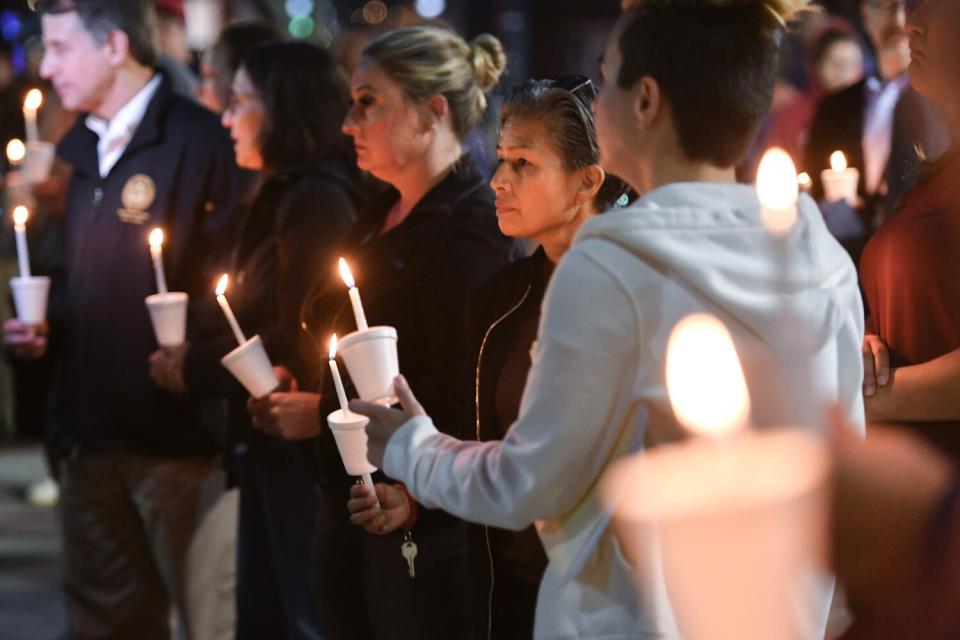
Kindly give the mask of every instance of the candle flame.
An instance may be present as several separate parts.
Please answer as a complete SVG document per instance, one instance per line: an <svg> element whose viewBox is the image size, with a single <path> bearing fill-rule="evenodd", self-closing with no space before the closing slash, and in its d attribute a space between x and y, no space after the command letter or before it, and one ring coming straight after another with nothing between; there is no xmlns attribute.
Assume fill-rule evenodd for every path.
<svg viewBox="0 0 960 640"><path fill-rule="evenodd" d="M846 157L842 151L837 150L832 153L830 157L830 161L831 167L834 172L842 172L846 170L848 165Z"/></svg>
<svg viewBox="0 0 960 640"><path fill-rule="evenodd" d="M798 185L802 188L807 189L812 186L812 180L810 176L807 172L801 172L798 176Z"/></svg>
<svg viewBox="0 0 960 640"><path fill-rule="evenodd" d="M27 94L24 103L24 109L31 111L37 111L41 106L43 102L43 94L39 89L33 88Z"/></svg>
<svg viewBox="0 0 960 640"><path fill-rule="evenodd" d="M12 164L16 164L22 162L26 154L26 148L22 140L15 138L9 141L6 147L6 154L8 161Z"/></svg>
<svg viewBox="0 0 960 640"><path fill-rule="evenodd" d="M332 360L336 359L337 345L337 335L334 333L331 337L329 344L329 359Z"/></svg>
<svg viewBox="0 0 960 640"><path fill-rule="evenodd" d="M341 257L339 260L339 268L341 277L348 288L355 288L356 284L348 264L345 259Z"/></svg>
<svg viewBox="0 0 960 640"><path fill-rule="evenodd" d="M756 187L757 195L762 207L762 223L767 230L778 235L788 232L796 220L796 205L798 198L798 177L794 163L788 153L779 148L771 148L764 153L758 168Z"/></svg>
<svg viewBox="0 0 960 640"><path fill-rule="evenodd" d="M749 396L740 362L730 334L724 325L715 317L705 314L693 314L682 319L672 331L667 349L666 379L671 404L677 419L686 428L703 435L721 435L738 430L746 424L750 410Z"/></svg>
<svg viewBox="0 0 960 640"><path fill-rule="evenodd" d="M228 286L229 280L228 274L224 273L220 278L216 287L215 292L217 296L223 296Z"/></svg>
<svg viewBox="0 0 960 640"><path fill-rule="evenodd" d="M149 245L152 247L159 247L163 244L164 240L164 231L160 228L154 228L149 235Z"/></svg>
<svg viewBox="0 0 960 640"><path fill-rule="evenodd" d="M13 215L14 224L17 226L24 226L27 220L29 215L28 210L25 206L19 205L14 208Z"/></svg>

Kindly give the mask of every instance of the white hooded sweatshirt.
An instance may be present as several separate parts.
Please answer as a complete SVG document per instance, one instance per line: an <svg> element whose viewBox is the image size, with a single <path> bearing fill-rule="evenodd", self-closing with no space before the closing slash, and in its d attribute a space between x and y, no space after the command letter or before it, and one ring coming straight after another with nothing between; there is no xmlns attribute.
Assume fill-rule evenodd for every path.
<svg viewBox="0 0 960 640"><path fill-rule="evenodd" d="M729 327L741 357L754 406L753 419L759 424L783 423L783 409L761 389L772 379L793 387L800 397L841 405L852 424L863 429L862 368L863 311L852 261L827 231L818 208L808 196L801 197L798 220L779 255L761 225L758 201L752 187L732 184L675 183L654 190L627 209L608 213L586 223L557 267L545 297L539 332L518 418L502 442L462 442L438 432L428 417L411 418L388 442L383 471L402 482L421 503L475 522L518 530L535 521L550 561L538 597L535 628L536 638L680 638L660 575L643 575L644 606L639 605L634 576L608 526L611 518L600 503L600 480L611 463L652 443L672 438L677 431L665 388L665 353L669 334L677 322L694 311L714 314ZM773 357L784 343L805 354L806 365L773 366ZM820 602L821 615L810 614L811 637L821 632L828 602ZM641 566L656 565L657 548Z"/></svg>

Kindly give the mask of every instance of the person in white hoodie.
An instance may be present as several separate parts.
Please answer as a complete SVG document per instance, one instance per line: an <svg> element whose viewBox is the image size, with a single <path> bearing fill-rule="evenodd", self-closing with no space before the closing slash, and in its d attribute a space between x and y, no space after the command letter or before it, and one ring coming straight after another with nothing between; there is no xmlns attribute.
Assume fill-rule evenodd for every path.
<svg viewBox="0 0 960 640"><path fill-rule="evenodd" d="M614 461L679 433L667 400L664 365L667 339L676 322L692 312L715 314L730 328L743 362L758 424L775 424L786 418L783 404L766 402L771 379L808 397L839 404L850 423L863 428L863 404L861 399L863 314L853 263L829 233L813 200L801 197L797 221L785 241L785 255L779 257L760 220L760 208L753 187L735 184L734 167L746 152L770 104L780 32L785 21L805 0L644 0L628 3L608 43L604 64L605 84L595 107L602 165L644 195L631 207L585 223L554 274L546 296L519 417L501 442L463 442L440 433L421 409L402 376L395 383L404 411L355 402L350 407L370 417L368 457L391 477L401 481L419 502L486 525L518 529L535 522L549 558L538 599L535 629L536 638L680 638L660 573L642 575L643 606L634 586L638 577L624 558L599 497L601 477ZM805 637L822 637L828 597L807 611ZM774 366L785 344L794 344L803 366Z"/></svg>

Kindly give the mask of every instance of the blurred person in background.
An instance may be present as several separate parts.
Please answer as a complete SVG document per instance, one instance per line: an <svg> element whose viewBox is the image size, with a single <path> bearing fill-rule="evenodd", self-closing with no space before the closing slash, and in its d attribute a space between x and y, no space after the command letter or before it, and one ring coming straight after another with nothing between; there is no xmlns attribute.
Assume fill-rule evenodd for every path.
<svg viewBox="0 0 960 640"><path fill-rule="evenodd" d="M188 97L196 95L199 79L192 67L194 58L188 44L184 8L184 0L154 0L156 11L156 19L154 23L154 30L158 52L157 66L169 77L176 94Z"/></svg>

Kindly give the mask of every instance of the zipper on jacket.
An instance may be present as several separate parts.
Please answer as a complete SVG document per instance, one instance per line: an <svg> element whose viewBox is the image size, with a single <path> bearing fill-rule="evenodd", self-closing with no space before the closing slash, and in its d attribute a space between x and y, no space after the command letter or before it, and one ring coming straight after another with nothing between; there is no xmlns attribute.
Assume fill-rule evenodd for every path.
<svg viewBox="0 0 960 640"><path fill-rule="evenodd" d="M494 329L521 307L528 297L532 287L528 284L524 293L520 300L488 327L484 335L479 351L475 375L475 402L476 424L476 438L479 442L481 437L480 426L480 405L479 401L480 383L480 371L484 350L488 340ZM489 526L483 525L484 538L490 576L490 584L488 594L488 622L487 639L490 640L492 636L492 611L495 575L494 574L494 564L490 540Z"/></svg>

